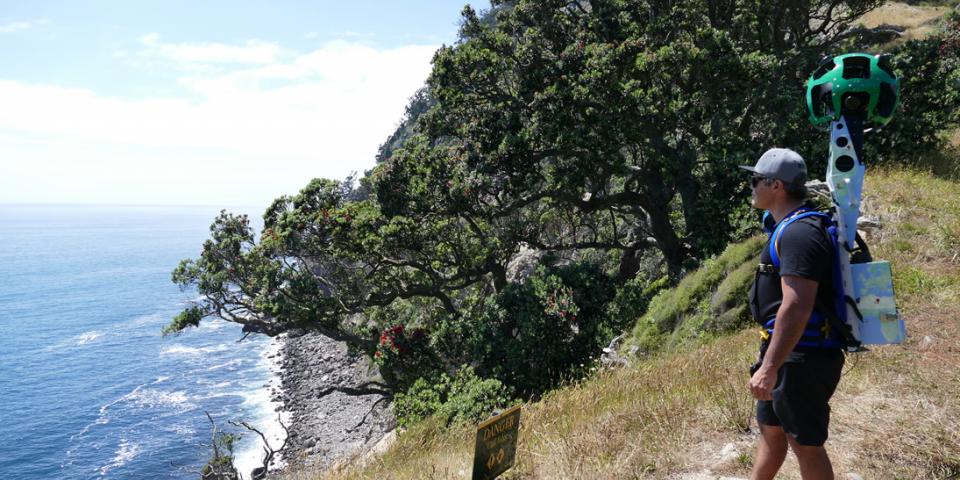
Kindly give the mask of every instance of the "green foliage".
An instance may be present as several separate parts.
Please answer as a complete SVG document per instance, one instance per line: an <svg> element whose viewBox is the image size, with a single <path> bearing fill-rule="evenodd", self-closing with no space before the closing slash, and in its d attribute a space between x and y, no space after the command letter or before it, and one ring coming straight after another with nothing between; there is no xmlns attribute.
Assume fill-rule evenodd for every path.
<svg viewBox="0 0 960 480"><path fill-rule="evenodd" d="M431 107L434 103L430 95L429 88L425 86L420 89L410 98L403 117L398 127L384 143L380 145L376 158L378 164L383 162L390 158L394 152L403 146L407 140L411 138L417 131L417 119Z"/></svg>
<svg viewBox="0 0 960 480"><path fill-rule="evenodd" d="M574 375L577 369L583 369L619 329L606 314L606 306L615 291L611 280L594 264L578 264L551 269L541 267L523 284L511 284L496 296L488 298L481 313L460 327L466 346L479 371L500 380L523 394L542 392L567 376Z"/></svg>
<svg viewBox="0 0 960 480"><path fill-rule="evenodd" d="M706 335L729 331L749 323L749 315L745 308L747 290L752 281L757 257L765 241L764 236L757 236L743 242L731 245L719 256L706 261L701 268L687 276L674 288L663 292L652 300L646 313L636 324L633 330L631 344L640 347L643 352L652 352Z"/></svg>
<svg viewBox="0 0 960 480"><path fill-rule="evenodd" d="M173 334L177 334L188 327L197 327L204 315L202 309L196 306L192 306L177 314L170 323L162 329L162 334L165 336Z"/></svg>
<svg viewBox="0 0 960 480"><path fill-rule="evenodd" d="M434 414L446 424L461 422L475 422L487 417L496 409L505 406L511 399L510 390L496 379L485 379L477 376L472 367L463 365L452 378L444 373L430 377L422 377L416 380L406 392L397 394L394 403L394 408L399 426L406 427Z"/></svg>
<svg viewBox="0 0 960 480"><path fill-rule="evenodd" d="M383 376L387 381L401 389L423 376L428 376L430 372L437 371L440 365L435 353L431 350L425 330L421 329L405 329L402 324L396 324L383 329L374 356L374 361Z"/></svg>
<svg viewBox="0 0 960 480"><path fill-rule="evenodd" d="M901 107L894 121L879 135L868 137L864 155L871 161L904 163L922 167L927 165L931 152L943 147L942 129L960 127L960 10L956 9L942 20L938 31L928 37L909 41L899 46L892 53L892 65L901 79Z"/></svg>
<svg viewBox="0 0 960 480"><path fill-rule="evenodd" d="M213 452L210 459L201 470L200 480L238 480L241 478L237 471L233 465L235 444L241 437L241 435L222 431L216 425L209 413L207 414L212 426L212 442L211 447Z"/></svg>
<svg viewBox="0 0 960 480"><path fill-rule="evenodd" d="M633 325L646 310L649 303L659 292L670 286L670 277L664 276L652 282L647 282L644 278L638 277L634 278L617 288L615 297L607 307L606 315L610 318L617 331L621 331Z"/></svg>
<svg viewBox="0 0 960 480"><path fill-rule="evenodd" d="M465 7L459 41L437 52L428 85L413 97L400 129L382 146L377 165L354 189L352 180L313 179L297 195L278 198L264 212L264 229L256 234L245 216L220 212L198 257L181 261L171 277L183 289L194 289L202 298L175 317L164 333L174 333L213 316L244 325L244 331L275 335L294 328L313 328L373 357L398 393L465 364L521 395L536 395L589 368L593 358L608 341L641 316L633 339L646 349L741 325L745 314L739 300L751 275L742 265L758 248L756 239L728 249L674 289L651 298L690 267L753 232L757 214L749 206L745 176L735 165L751 163L768 146L791 146L812 159L823 147L823 135L808 125L802 102L803 81L823 54L860 46L842 32L881 0L845 1L842 8L826 8L833 1L779 2L682 0L668 4L630 0L595 1L590 9L564 0L496 2L486 18ZM905 78L904 110L890 126L889 145L869 142L908 158L909 141L957 122L956 30L948 26L935 40L906 43L894 63ZM545 253L532 278L511 284L507 266L523 246ZM955 244L956 231L943 233L944 244ZM811 161L811 172L820 176L824 167ZM426 392L422 404L437 403Z"/></svg>

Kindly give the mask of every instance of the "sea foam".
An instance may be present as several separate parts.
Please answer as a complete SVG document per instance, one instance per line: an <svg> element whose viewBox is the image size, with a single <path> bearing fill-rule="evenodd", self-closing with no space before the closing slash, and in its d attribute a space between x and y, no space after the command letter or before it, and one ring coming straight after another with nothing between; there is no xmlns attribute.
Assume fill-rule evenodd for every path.
<svg viewBox="0 0 960 480"><path fill-rule="evenodd" d="M115 452L115 455L109 463L100 468L101 475L105 475L109 471L125 464L137 456L141 450L141 446L138 444L129 442L126 438L121 440Z"/></svg>
<svg viewBox="0 0 960 480"><path fill-rule="evenodd" d="M272 448L277 449L283 444L286 438L286 431L282 426L291 424L289 412L283 411L283 404L271 398L271 390L280 390L280 379L279 375L282 357L283 334L273 339L261 355L260 367L269 369L271 376L267 386L258 385L252 390L245 393L245 399L243 405L246 409L252 410L254 418L250 423L263 433ZM251 434L244 437L251 440L243 441L235 454L234 465L240 473L247 477L253 469L262 465L263 453L262 440L255 434ZM279 453L275 458L273 465L280 468L285 464Z"/></svg>
<svg viewBox="0 0 960 480"><path fill-rule="evenodd" d="M207 347L192 347L180 344L169 346L170 347L165 347L160 351L161 355L177 355L196 356L208 353L220 352L226 350L230 347L225 344Z"/></svg>

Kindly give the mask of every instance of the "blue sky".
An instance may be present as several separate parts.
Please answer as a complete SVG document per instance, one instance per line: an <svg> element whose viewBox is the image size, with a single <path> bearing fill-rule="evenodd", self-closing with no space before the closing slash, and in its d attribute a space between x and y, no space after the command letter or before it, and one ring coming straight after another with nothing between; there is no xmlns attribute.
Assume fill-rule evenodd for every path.
<svg viewBox="0 0 960 480"><path fill-rule="evenodd" d="M314 2L138 1L0 1L0 203L184 204L264 206L278 195L293 194L313 177L341 178L372 167L377 146L393 131L409 98L428 76L432 54L440 45L454 43L464 0ZM472 2L475 8L487 8L487 3Z"/></svg>

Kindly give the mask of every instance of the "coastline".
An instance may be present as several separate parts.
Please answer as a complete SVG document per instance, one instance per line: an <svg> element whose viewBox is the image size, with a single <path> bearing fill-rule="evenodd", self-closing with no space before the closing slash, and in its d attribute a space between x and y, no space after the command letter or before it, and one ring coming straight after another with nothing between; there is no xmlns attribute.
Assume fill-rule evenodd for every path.
<svg viewBox="0 0 960 480"><path fill-rule="evenodd" d="M346 345L314 332L294 332L284 335L276 360L279 365L279 388L271 388L271 399L282 408L287 416L284 421L288 426L289 440L284 458L287 468L325 468L367 452L397 426L389 403L379 394L356 396L335 392L321 397L319 393L331 387L354 387L368 380L372 366L363 355L349 354Z"/></svg>
<svg viewBox="0 0 960 480"><path fill-rule="evenodd" d="M289 413L285 408L281 397L276 394L281 387L283 356L283 346L285 342L284 334L271 339L267 347L260 355L270 374L267 383L246 398L243 403L257 405L256 417L251 421L251 425L259 429L266 437L273 448L280 448L287 435L280 422L288 426L291 422ZM255 432L249 432L243 431L243 435L248 438L254 438L243 449L236 452L234 458L234 465L245 478L249 477L252 470L261 466L263 455L262 441ZM275 468L282 469L286 463L283 454L276 454L274 462Z"/></svg>

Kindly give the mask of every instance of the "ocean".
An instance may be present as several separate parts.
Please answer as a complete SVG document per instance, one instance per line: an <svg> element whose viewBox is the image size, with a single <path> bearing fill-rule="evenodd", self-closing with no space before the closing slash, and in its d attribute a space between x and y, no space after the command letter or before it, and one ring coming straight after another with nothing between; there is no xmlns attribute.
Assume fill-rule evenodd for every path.
<svg viewBox="0 0 960 480"><path fill-rule="evenodd" d="M239 325L210 320L177 336L161 337L161 330L197 293L180 291L169 279L180 259L197 257L219 208L201 207L0 205L0 462L0 479L196 479L211 454L209 413L223 430L240 432L227 421L246 421L276 435L281 431L268 390L279 383L271 357L279 347L269 338L254 335L242 342ZM247 433L236 447L237 464L248 479L249 469L259 463L259 437ZM227 209L259 219L259 210Z"/></svg>

